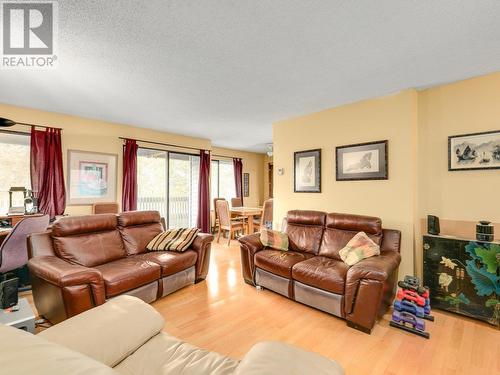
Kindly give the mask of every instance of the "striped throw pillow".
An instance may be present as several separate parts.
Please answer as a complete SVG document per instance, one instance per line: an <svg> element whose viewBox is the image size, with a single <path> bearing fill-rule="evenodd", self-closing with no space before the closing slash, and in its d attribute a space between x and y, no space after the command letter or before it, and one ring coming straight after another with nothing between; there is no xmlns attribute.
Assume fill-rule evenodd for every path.
<svg viewBox="0 0 500 375"><path fill-rule="evenodd" d="M151 251L167 251L165 250L182 252L188 249L195 239L200 230L197 228L181 228L166 231L159 234L152 239L147 246L147 249Z"/></svg>
<svg viewBox="0 0 500 375"><path fill-rule="evenodd" d="M289 246L289 242L287 234L283 232L266 229L262 229L260 234L260 238L261 242L264 246L280 250L287 251Z"/></svg>

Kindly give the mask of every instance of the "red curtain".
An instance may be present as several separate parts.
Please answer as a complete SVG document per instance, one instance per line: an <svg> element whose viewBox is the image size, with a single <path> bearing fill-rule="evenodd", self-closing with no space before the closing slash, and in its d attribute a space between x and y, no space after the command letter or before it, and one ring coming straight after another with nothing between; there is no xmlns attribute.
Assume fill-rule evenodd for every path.
<svg viewBox="0 0 500 375"><path fill-rule="evenodd" d="M243 185L242 180L243 168L242 159L238 158L233 158L233 165L234 169L235 183L236 197L241 198L242 206L243 204Z"/></svg>
<svg viewBox="0 0 500 375"><path fill-rule="evenodd" d="M133 211L137 209L137 154L138 146L135 140L126 139L123 149L123 174L122 197L122 211Z"/></svg>
<svg viewBox="0 0 500 375"><path fill-rule="evenodd" d="M210 152L205 150L200 150L200 163L199 180L198 203L198 210L197 227L200 228L201 232L210 233L210 169L211 161Z"/></svg>
<svg viewBox="0 0 500 375"><path fill-rule="evenodd" d="M59 129L48 128L43 131L39 131L32 127L31 134L30 163L31 182L33 194L38 201L38 208L41 213L46 214L53 218L57 215L64 214L66 203L66 196L63 173L62 156L61 133Z"/></svg>

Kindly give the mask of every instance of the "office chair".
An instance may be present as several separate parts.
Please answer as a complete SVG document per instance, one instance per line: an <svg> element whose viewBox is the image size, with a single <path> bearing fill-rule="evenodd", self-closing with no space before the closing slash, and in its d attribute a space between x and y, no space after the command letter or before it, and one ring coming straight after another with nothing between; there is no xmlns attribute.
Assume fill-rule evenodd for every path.
<svg viewBox="0 0 500 375"><path fill-rule="evenodd" d="M31 233L44 232L47 228L49 224L49 218L48 214L43 216L39 216L27 217L15 225L11 232L7 236L0 246L0 275L2 279L6 278L6 274L18 269L26 265L28 261L27 238Z"/></svg>

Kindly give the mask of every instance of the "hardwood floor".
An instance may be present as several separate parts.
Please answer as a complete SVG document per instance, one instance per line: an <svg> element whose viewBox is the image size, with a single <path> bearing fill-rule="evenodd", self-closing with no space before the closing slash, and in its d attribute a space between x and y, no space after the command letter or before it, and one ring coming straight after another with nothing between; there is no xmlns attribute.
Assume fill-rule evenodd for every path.
<svg viewBox="0 0 500 375"><path fill-rule="evenodd" d="M389 327L390 314L386 315L375 327L371 336L347 327L343 320L287 299L270 291L264 290L260 291L244 283L241 274L238 242L233 240L230 247L214 243L209 274L206 281L183 289L152 304L166 319L165 331L195 345L237 358L242 357L254 343L264 340L279 340L322 354L339 362L348 374L474 374L500 374L500 331L484 323L436 310L432 311L437 321L427 323L431 336L429 340Z"/></svg>

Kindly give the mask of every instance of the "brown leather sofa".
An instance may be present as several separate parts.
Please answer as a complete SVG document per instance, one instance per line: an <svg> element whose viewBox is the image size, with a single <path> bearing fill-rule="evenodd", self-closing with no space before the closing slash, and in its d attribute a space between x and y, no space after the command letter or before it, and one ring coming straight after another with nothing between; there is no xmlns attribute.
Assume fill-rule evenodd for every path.
<svg viewBox="0 0 500 375"><path fill-rule="evenodd" d="M199 234L189 249L184 252L158 251L146 252L147 243L163 230L158 211L136 211L118 214L105 214L62 218L56 222L48 232L30 235L28 243L30 259L28 264L32 280L32 288L34 301L39 314L53 323L57 323L101 304L107 300L123 294L135 296L149 303L183 287L205 279L208 273L212 236L207 234Z"/></svg>
<svg viewBox="0 0 500 375"><path fill-rule="evenodd" d="M296 210L288 212L283 229L289 236L289 251L282 251L263 247L258 233L239 238L241 253L243 277L247 283L269 289L294 300L342 318L346 319L348 326L370 333L378 317L383 315L392 302L396 289L397 273L401 258L400 253L400 231L383 229L380 218L355 215ZM374 242L380 245L381 255L365 259L350 267L341 260L339 252L355 234L363 230Z"/></svg>

